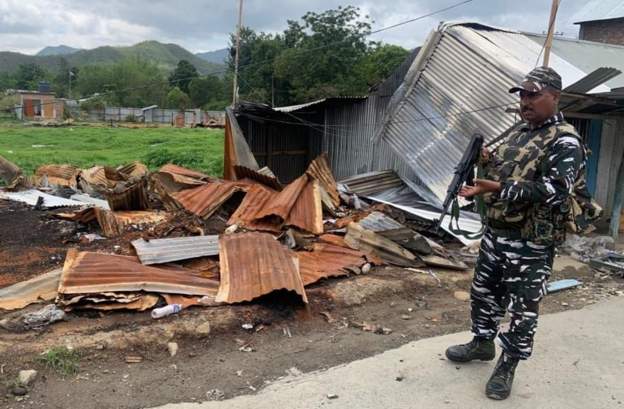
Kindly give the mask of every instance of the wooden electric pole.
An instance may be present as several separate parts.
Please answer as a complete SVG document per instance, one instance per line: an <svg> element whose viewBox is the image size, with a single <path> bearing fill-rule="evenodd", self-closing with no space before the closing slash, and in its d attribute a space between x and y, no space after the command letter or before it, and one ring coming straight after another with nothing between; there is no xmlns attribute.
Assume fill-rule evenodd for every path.
<svg viewBox="0 0 624 409"><path fill-rule="evenodd" d="M235 65L235 69L233 81L233 100L232 105L236 105L238 98L238 77L239 65L240 43L240 36L242 24L242 20L243 0L239 0L239 10L237 30L236 37L236 42Z"/></svg>
<svg viewBox="0 0 624 409"><path fill-rule="evenodd" d="M550 55L552 44L555 28L555 23L558 10L560 2L560 0L552 0L551 10L548 28L547 37L545 45L544 52L543 66L549 66Z"/></svg>

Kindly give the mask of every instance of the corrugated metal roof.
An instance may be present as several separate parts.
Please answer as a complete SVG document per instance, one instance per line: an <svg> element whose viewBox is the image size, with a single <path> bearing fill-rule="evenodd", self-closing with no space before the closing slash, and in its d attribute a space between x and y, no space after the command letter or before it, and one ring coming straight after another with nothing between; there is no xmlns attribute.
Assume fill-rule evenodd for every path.
<svg viewBox="0 0 624 409"><path fill-rule="evenodd" d="M352 192L360 196L365 196L381 192L391 188L402 186L403 182L393 170L386 170L382 171L369 172L343 179L339 183L346 186Z"/></svg>
<svg viewBox="0 0 624 409"><path fill-rule="evenodd" d="M297 258L296 254L288 249L268 234L256 233L235 234L222 236L220 242L220 262L221 280L216 300L218 302L234 303L248 301L277 290L287 290L296 292L306 304L308 302L299 271Z"/></svg>
<svg viewBox="0 0 624 409"><path fill-rule="evenodd" d="M240 205L232 215L228 221L228 225L236 224L243 227L260 230L264 227L270 227L269 231L279 230L279 225L275 226L272 224L269 226L259 225L254 222L258 213L274 196L278 192L258 184L251 187L248 191Z"/></svg>
<svg viewBox="0 0 624 409"><path fill-rule="evenodd" d="M37 203L40 196L43 200L43 207L47 208L70 207L80 207L86 205L82 202L63 198L45 193L35 189L28 190L15 192L10 192L0 191L0 198L25 203L31 206L35 206Z"/></svg>
<svg viewBox="0 0 624 409"><path fill-rule="evenodd" d="M340 199L337 188L337 185L329 164L327 154L324 153L311 162L306 173L311 177L319 181L320 185L330 197L332 204L336 207L340 205Z"/></svg>
<svg viewBox="0 0 624 409"><path fill-rule="evenodd" d="M366 96L342 96L338 97L333 97L325 98L301 104L288 106L278 107L274 107L273 110L281 112L293 112L308 108L325 103L344 103L363 100L367 98Z"/></svg>
<svg viewBox="0 0 624 409"><path fill-rule="evenodd" d="M146 265L167 263L169 262L207 256L215 256L219 254L219 237L217 235L199 236L159 239L147 241L140 239L131 242L142 264Z"/></svg>
<svg viewBox="0 0 624 409"><path fill-rule="evenodd" d="M203 173L193 170L189 169L170 163L163 166L158 171L168 173L172 175L176 175L185 176L194 179L208 181L206 180L211 180L209 176Z"/></svg>
<svg viewBox="0 0 624 409"><path fill-rule="evenodd" d="M360 251L329 244L315 243L311 252L305 251L297 252L299 263L300 272L304 286L312 284L324 278L348 275L350 272L345 268L351 266L360 267L366 263L365 255Z"/></svg>
<svg viewBox="0 0 624 409"><path fill-rule="evenodd" d="M484 135L488 142L514 124L514 116L505 112L505 108L518 104L517 97L508 93L509 88L520 81L535 65L542 46L521 33L501 30L476 24L447 24L431 34L407 75L404 83L396 92L380 136L402 157L423 183L412 186L421 197L430 202L438 204L443 201L454 170L472 134L478 132ZM564 88L584 78L588 73L555 53L551 54L551 65L562 75ZM610 91L608 87L601 85L594 92Z"/></svg>
<svg viewBox="0 0 624 409"><path fill-rule="evenodd" d="M124 184L125 188L121 183L115 189L106 191L104 195L108 203L111 210L143 210L149 208L149 201L147 191L147 178L142 178L132 183Z"/></svg>
<svg viewBox="0 0 624 409"><path fill-rule="evenodd" d="M236 193L244 190L239 184L226 181L212 182L196 188L183 190L174 194L170 195L187 210L203 218L208 218L223 204Z"/></svg>
<svg viewBox="0 0 624 409"><path fill-rule="evenodd" d="M573 84L567 87L563 91L565 92L581 94L585 93L595 88L599 85L607 82L611 79L618 76L623 72L614 68L601 67L597 69L585 77Z"/></svg>
<svg viewBox="0 0 624 409"><path fill-rule="evenodd" d="M70 195L70 199L82 202L87 205L92 205L106 210L110 210L110 206L106 200L99 199L86 194L77 194Z"/></svg>
<svg viewBox="0 0 624 409"><path fill-rule="evenodd" d="M285 221L288 217L297 200L308 183L308 175L303 175L288 185L280 192L273 197L271 201L256 214L257 219L263 218L271 216L276 216Z"/></svg>
<svg viewBox="0 0 624 409"><path fill-rule="evenodd" d="M125 177L130 178L137 178L142 177L148 174L149 170L146 165L138 161L134 161L126 165L121 166L117 168L117 171L124 175Z"/></svg>
<svg viewBox="0 0 624 409"><path fill-rule="evenodd" d="M584 7L571 17L571 21L578 23L591 21L612 19L619 18L624 18L624 3L620 0L591 0L586 2Z"/></svg>
<svg viewBox="0 0 624 409"><path fill-rule="evenodd" d="M368 230L375 232L381 232L390 230L405 229L405 226L386 215L380 212L374 211L364 218L358 222L362 227Z"/></svg>
<svg viewBox="0 0 624 409"><path fill-rule="evenodd" d="M552 52L561 57L571 62L588 74L600 67L613 67L624 72L624 46L557 37L553 39ZM607 81L605 85L612 89L624 87L624 75L619 75ZM525 36L537 43L540 47L544 44L545 36L536 34L524 33Z"/></svg>
<svg viewBox="0 0 624 409"><path fill-rule="evenodd" d="M274 175L263 174L257 171L241 166L236 165L234 169L237 179L241 179L246 178L263 184L269 187L278 191L280 191L284 188Z"/></svg>
<svg viewBox="0 0 624 409"><path fill-rule="evenodd" d="M170 213L155 211L109 211L98 208L88 209L87 214L79 215L82 219L87 219L90 217L89 212L93 210L104 235L107 237L114 237L123 233L127 225L144 225L160 223L166 220L170 217Z"/></svg>
<svg viewBox="0 0 624 409"><path fill-rule="evenodd" d="M0 309L11 310L23 308L30 304L41 301L50 301L56 298L61 273L63 269L56 269L26 281L20 282L5 288L0 289Z"/></svg>
<svg viewBox="0 0 624 409"><path fill-rule="evenodd" d="M71 187L75 189L77 185L77 177L81 171L79 168L71 165L47 165L41 166L35 170L35 183L40 186L44 186L44 180L49 185L53 185Z"/></svg>
<svg viewBox="0 0 624 409"><path fill-rule="evenodd" d="M216 286L215 281L203 278L186 269L179 267L160 268L142 265L137 257L113 255L88 252L78 252L73 249L68 251L58 290L60 295L83 294L110 292L125 292L146 291L150 292L193 295L212 295Z"/></svg>
<svg viewBox="0 0 624 409"><path fill-rule="evenodd" d="M347 234L345 237L345 241L350 247L373 255L380 258L386 262L397 265L410 267L422 264L414 254L390 240L362 227L358 223L352 222L347 226Z"/></svg>
<svg viewBox="0 0 624 409"><path fill-rule="evenodd" d="M317 235L323 233L323 218L321 198L319 187L319 182L316 180L309 180L305 186L289 212L286 222L287 225L299 227L301 229Z"/></svg>

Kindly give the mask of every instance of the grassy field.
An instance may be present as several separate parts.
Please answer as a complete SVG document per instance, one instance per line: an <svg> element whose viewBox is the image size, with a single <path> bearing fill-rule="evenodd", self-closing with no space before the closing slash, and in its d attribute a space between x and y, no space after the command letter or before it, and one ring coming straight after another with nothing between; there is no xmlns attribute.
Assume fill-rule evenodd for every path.
<svg viewBox="0 0 624 409"><path fill-rule="evenodd" d="M82 125L54 128L25 126L21 123L8 121L0 121L0 155L22 167L26 174L30 174L39 166L45 164L71 164L84 168L96 165L108 165L115 166L138 160L155 169L168 162L202 171L214 176L221 176L223 169L223 146L224 130L160 128L115 128L92 125Z"/></svg>

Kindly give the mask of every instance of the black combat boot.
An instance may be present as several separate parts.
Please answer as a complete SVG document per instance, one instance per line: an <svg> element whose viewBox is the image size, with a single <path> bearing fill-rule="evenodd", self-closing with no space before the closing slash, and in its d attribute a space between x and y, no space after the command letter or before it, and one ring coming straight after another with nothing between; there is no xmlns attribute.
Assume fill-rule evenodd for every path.
<svg viewBox="0 0 624 409"><path fill-rule="evenodd" d="M502 354L497 363L493 373L486 386L486 394L488 398L499 400L505 400L510 394L514 377L515 370L519 360L503 353Z"/></svg>
<svg viewBox="0 0 624 409"><path fill-rule="evenodd" d="M456 362L467 362L475 360L489 361L495 359L495 348L494 341L478 337L474 337L472 341L466 344L455 345L446 349L446 357L450 360Z"/></svg>

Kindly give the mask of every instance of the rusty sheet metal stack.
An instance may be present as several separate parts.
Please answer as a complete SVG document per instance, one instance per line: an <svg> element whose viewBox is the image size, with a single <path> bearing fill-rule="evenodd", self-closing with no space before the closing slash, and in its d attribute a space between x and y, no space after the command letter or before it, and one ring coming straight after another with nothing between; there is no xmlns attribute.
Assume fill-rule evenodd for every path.
<svg viewBox="0 0 624 409"><path fill-rule="evenodd" d="M169 164L152 173L143 164L136 162L116 168L99 166L84 170L60 165L40 167L32 181L38 186L44 180L47 188L54 185L78 191L72 197L83 200L81 209L58 212L53 216L82 224L97 224L104 236L126 243L131 251L124 255L69 249L62 272L54 272L29 287L23 283L0 292L0 308L20 308L29 303L51 298L50 289L58 281L56 304L67 310L83 308L106 310L126 309L142 311L162 304L179 304L185 307L197 305L209 306L253 301L278 291L289 291L304 304L308 302L306 288L330 277L340 277L369 272L372 265L388 264L405 267L431 265L462 266L428 244L428 240L383 212L384 205L369 206L364 203L355 211L349 204L360 203L353 193L339 191L326 157L322 155L311 163L305 173L287 185L281 184L268 168L257 170L241 166L235 166L231 180L216 179L197 171ZM6 173L12 177L20 173L10 168ZM361 186L355 181L350 187L357 191Z"/></svg>

